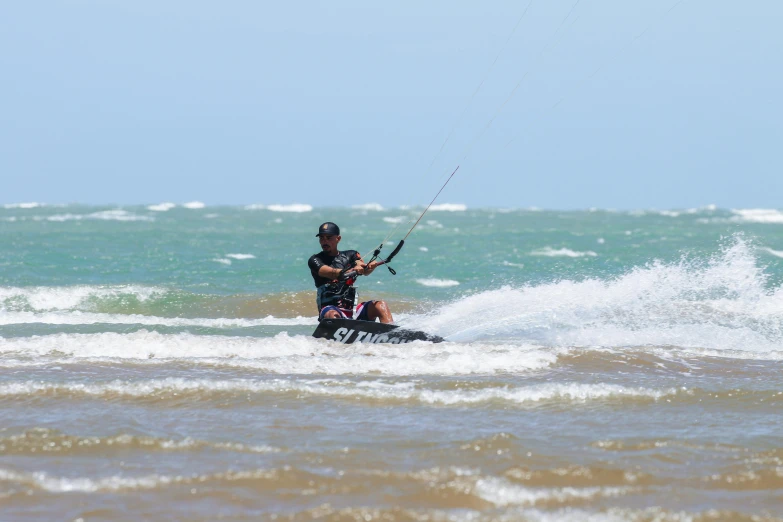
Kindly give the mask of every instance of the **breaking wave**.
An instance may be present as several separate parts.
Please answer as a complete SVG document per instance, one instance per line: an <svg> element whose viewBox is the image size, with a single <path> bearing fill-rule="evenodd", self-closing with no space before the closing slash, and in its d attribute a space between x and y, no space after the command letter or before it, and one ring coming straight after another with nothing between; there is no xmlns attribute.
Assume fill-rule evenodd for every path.
<svg viewBox="0 0 783 522"><path fill-rule="evenodd" d="M314 208L308 204L296 204L284 205L274 204L266 207L268 211L277 212L285 212L300 213L311 212Z"/></svg>
<svg viewBox="0 0 783 522"><path fill-rule="evenodd" d="M741 237L735 237L719 253L708 259L685 257L674 263L652 262L610 279L565 280L533 286L508 287L482 292L443 306L430 315L412 318L412 327L433 331L453 341L471 341L491 339L511 339L557 347L595 347L670 346L713 350L718 354L730 351L757 353L781 352L783 344L783 288L772 283L756 259L755 247Z"/></svg>
<svg viewBox="0 0 783 522"><path fill-rule="evenodd" d="M227 442L212 442L190 438L173 439L129 434L125 433L107 437L67 435L56 429L36 428L13 435L0 437L0 455L27 455L46 454L69 455L91 454L97 450L123 452L130 450L138 450L164 452L185 452L209 449L246 453L279 453L281 449L266 445L251 445Z"/></svg>
<svg viewBox="0 0 783 522"><path fill-rule="evenodd" d="M5 204L4 203L3 208L8 209L31 209L40 207L45 206L45 204L36 202L25 202L21 203L17 203Z"/></svg>
<svg viewBox="0 0 783 522"><path fill-rule="evenodd" d="M294 394L299 397L311 396L345 398L353 400L408 402L444 406L469 405L494 402L519 405L548 402L585 402L628 399L652 402L668 396L677 396L676 389L662 390L635 388L606 384L548 384L519 387L494 387L471 390L436 390L421 388L410 382L388 383L373 381L296 380L288 379L255 380L243 379L220 380L202 379L165 378L139 381L116 380L102 383L59 382L49 383L38 381L14 382L0 385L0 397L23 397L31 399L37 396L88 396L115 399L193 400L212 398L217 394L244 395L249 393L270 394Z"/></svg>
<svg viewBox="0 0 783 522"><path fill-rule="evenodd" d="M773 209L740 209L731 211L736 215L730 219L732 221L746 223L783 224L783 212Z"/></svg>
<svg viewBox="0 0 783 522"><path fill-rule="evenodd" d="M550 247L547 247L542 249L532 251L530 255L536 256L555 257L568 257L572 258L587 257L594 257L598 255L595 252L591 251L580 252L571 250L567 248L554 249Z"/></svg>
<svg viewBox="0 0 783 522"><path fill-rule="evenodd" d="M429 207L429 211L435 211L458 212L462 212L467 210L467 205L463 204L444 203L442 204L435 204Z"/></svg>
<svg viewBox="0 0 783 522"><path fill-rule="evenodd" d="M146 221L155 221L155 217L140 215L121 209L108 210L95 212L88 214L59 214L43 217L37 216L32 219L38 218L53 222L62 222L88 220L117 221L123 222Z"/></svg>
<svg viewBox="0 0 783 522"><path fill-rule="evenodd" d="M106 300L131 300L142 302L158 297L162 297L169 293L167 289L160 287L137 285L98 286L86 285L78 285L63 287L0 287L0 311L44 311L88 309L99 301Z"/></svg>
<svg viewBox="0 0 783 522"><path fill-rule="evenodd" d="M384 207L377 203L368 203L364 204L353 205L351 208L355 210L370 211L384 211Z"/></svg>
<svg viewBox="0 0 783 522"><path fill-rule="evenodd" d="M442 279L432 278L423 278L421 279L416 279L417 283L423 286L432 287L448 287L457 286L461 283L455 280Z"/></svg>
<svg viewBox="0 0 783 522"><path fill-rule="evenodd" d="M360 375L368 374L391 375L463 375L475 373L517 372L522 373L547 367L557 362L557 355L549 350L542 350L532 346L474 343L469 344L443 343L439 345L418 341L406 344L403 357L397 345L372 344L346 346L304 335L279 334L272 337L197 335L189 333L167 334L142 330L130 333L60 334L2 339L0 343L1 366L15 367L45 364L53 360L62 361L118 359L139 361L145 364L164 364L168 361L177 360L213 367L246 368L277 374Z"/></svg>
<svg viewBox="0 0 783 522"><path fill-rule="evenodd" d="M186 327L225 328L242 328L262 326L272 326L315 325L317 321L314 317L281 318L272 316L256 319L230 318L172 318L132 314L112 314L81 312L46 312L42 313L28 312L7 312L0 314L0 325L38 324L59 325L88 325L93 324Z"/></svg>
<svg viewBox="0 0 783 522"><path fill-rule="evenodd" d="M119 322L129 324L149 324L135 321L145 315L150 324L165 324L155 318L207 318L230 321L246 319L263 319L271 316L292 319L314 315L313 294L308 291L258 295L254 294L227 295L213 294L199 294L158 286L136 285L75 285L71 286L0 287L0 322L12 325L14 318L24 318L24 322L36 322L34 315L39 314L43 320L47 312L57 312L49 317L57 324L88 324L94 319L98 322L104 322L101 317L111 317L110 323L125 317ZM237 263L248 263L247 254L233 254L239 256ZM233 262L227 257L212 260L229 265ZM64 312L72 312L70 320L66 318ZM100 314L92 316L86 314Z"/></svg>
<svg viewBox="0 0 783 522"><path fill-rule="evenodd" d="M170 210L176 207L176 204L169 202L159 203L161 204L150 205L146 208L151 211L161 212L165 212Z"/></svg>

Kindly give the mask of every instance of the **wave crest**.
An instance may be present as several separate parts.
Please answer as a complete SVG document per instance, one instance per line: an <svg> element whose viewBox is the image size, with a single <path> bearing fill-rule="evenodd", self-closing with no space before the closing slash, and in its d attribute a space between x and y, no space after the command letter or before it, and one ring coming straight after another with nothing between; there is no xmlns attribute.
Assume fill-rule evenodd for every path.
<svg viewBox="0 0 783 522"><path fill-rule="evenodd" d="M564 280L535 286L507 287L479 293L442 307L431 316L419 318L413 327L437 332L451 340L468 341L492 338L511 339L559 347L578 347L673 346L727 351L778 352L783 344L783 288L769 285L768 276L757 262L754 246L741 237L734 237L717 255L705 260L686 257L675 263L653 262L611 279ZM476 320L476 312L481 311L480 320Z"/></svg>

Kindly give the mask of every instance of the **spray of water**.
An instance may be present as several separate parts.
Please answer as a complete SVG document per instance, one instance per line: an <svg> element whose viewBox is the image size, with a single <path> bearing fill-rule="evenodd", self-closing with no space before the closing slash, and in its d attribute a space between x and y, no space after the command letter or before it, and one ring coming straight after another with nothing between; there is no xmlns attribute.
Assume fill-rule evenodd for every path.
<svg viewBox="0 0 783 522"><path fill-rule="evenodd" d="M718 253L706 259L685 255L676 263L652 262L610 279L564 280L535 286L505 287L473 295L442 307L430 316L414 318L412 326L436 332L453 341L513 340L557 347L579 347L670 346L718 350L775 351L783 349L783 289L770 284L769 277L757 260L753 244L741 236L734 236L724 243Z"/></svg>

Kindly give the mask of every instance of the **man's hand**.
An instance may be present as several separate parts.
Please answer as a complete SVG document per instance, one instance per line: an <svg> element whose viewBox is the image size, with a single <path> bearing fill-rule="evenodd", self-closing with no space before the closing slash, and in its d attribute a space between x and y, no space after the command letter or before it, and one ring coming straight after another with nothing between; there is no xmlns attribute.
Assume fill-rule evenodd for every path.
<svg viewBox="0 0 783 522"><path fill-rule="evenodd" d="M376 267L380 264L376 261L372 261L372 262L366 265L365 266L364 271L364 275L368 275L373 272Z"/></svg>
<svg viewBox="0 0 783 522"><path fill-rule="evenodd" d="M367 266L361 258L359 257L355 263L354 267L350 270L356 271L358 275L367 275Z"/></svg>

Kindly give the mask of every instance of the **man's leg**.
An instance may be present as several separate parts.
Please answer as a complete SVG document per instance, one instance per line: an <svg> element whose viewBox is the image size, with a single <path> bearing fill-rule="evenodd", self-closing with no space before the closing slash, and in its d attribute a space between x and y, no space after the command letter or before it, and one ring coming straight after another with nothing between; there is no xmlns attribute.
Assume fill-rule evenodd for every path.
<svg viewBox="0 0 783 522"><path fill-rule="evenodd" d="M340 313L335 310L328 310L323 316L324 319L334 319L341 318L341 317Z"/></svg>
<svg viewBox="0 0 783 522"><path fill-rule="evenodd" d="M336 306L331 305L324 307L319 315L319 321L325 319L337 319L346 317Z"/></svg>
<svg viewBox="0 0 783 522"><path fill-rule="evenodd" d="M381 300L373 301L367 304L367 316L370 321L380 320L380 322L388 324L393 323L393 317L385 301Z"/></svg>

